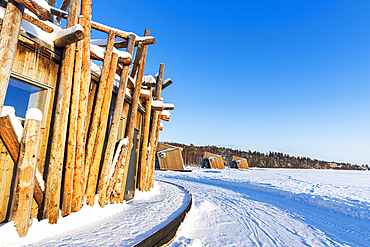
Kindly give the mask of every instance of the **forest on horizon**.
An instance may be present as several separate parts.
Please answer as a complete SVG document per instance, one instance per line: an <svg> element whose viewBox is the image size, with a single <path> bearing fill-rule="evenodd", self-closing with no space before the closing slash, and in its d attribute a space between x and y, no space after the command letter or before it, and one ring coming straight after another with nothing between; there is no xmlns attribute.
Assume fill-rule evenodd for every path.
<svg viewBox="0 0 370 247"><path fill-rule="evenodd" d="M192 166L199 166L205 151L219 155L223 157L225 167L228 167L233 156L235 156L247 159L249 167L270 168L288 168L311 169L333 169L356 170L368 170L369 168L368 164L360 165L345 163L331 162L308 158L309 157L295 157L288 154L277 152L262 153L257 151L246 151L231 149L231 148L212 146L196 146L192 144L189 145L172 142L163 142L173 146L181 147L183 149L182 154L185 165Z"/></svg>

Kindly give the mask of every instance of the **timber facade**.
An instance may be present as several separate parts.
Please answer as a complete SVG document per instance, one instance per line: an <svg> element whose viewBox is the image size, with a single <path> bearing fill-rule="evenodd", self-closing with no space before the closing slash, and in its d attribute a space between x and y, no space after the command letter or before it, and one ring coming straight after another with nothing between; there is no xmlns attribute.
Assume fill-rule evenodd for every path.
<svg viewBox="0 0 370 247"><path fill-rule="evenodd" d="M2 114L0 121L0 222L14 220L17 231L20 237L27 235L30 217L41 219L49 219L49 224L57 223L60 214L66 216L81 209L83 205L93 205L95 196L99 194L99 204L103 207L106 203L116 202L120 203L131 198L136 189L146 191L154 186L155 152L157 148L159 132L162 128L161 120L169 121L169 111L174 109L173 104L164 104L161 93L163 89L171 84L172 80L163 80L164 72L164 64L160 64L157 76L144 76L145 63L147 58L148 47L156 42L148 30L141 36L116 29L91 21L91 0L64 0L59 9L55 7L55 1L49 0L46 7L37 5L39 1L29 0L33 5L1 0L2 12L0 40L0 62L12 65L0 70L0 110ZM106 33L108 39L94 41L91 36L91 28ZM42 114L42 118L32 117L33 108ZM66 28L57 23L62 18L67 19ZM46 33L53 33L55 38L51 42ZM33 12L37 17L28 15L23 9ZM21 23L22 19L27 20L26 25ZM28 188L23 188L23 184L29 184ZM35 10L32 6L38 6Z"/></svg>

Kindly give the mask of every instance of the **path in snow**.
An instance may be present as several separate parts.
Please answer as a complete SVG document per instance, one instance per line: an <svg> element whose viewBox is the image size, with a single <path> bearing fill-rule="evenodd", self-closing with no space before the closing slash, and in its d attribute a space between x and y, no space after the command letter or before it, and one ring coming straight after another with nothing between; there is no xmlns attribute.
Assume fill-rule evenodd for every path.
<svg viewBox="0 0 370 247"><path fill-rule="evenodd" d="M25 238L19 238L12 223L0 224L0 246L23 246L23 245L36 246L131 246L145 239L168 224L184 211L190 200L189 194L183 189L171 184L158 182L156 180L154 190L145 193L139 192L133 200L129 201L125 204L112 204L106 205L103 209L96 205L94 207L84 206L82 210L69 216L59 219L58 224L54 225L47 224L47 219L39 222L34 222ZM110 210L118 211L109 217L102 216L100 220L94 220L95 214L106 213Z"/></svg>
<svg viewBox="0 0 370 247"><path fill-rule="evenodd" d="M156 171L156 178L162 180L173 182L182 186L189 190L193 196L194 205L171 246L370 246L370 225L369 221L354 218L337 213L298 201L291 196L287 197L261 190L256 190L249 188L244 188L243 182L232 182L223 180L222 173L214 170L200 170L204 175L195 174L189 175L173 172ZM209 173L219 173L218 180L204 179Z"/></svg>

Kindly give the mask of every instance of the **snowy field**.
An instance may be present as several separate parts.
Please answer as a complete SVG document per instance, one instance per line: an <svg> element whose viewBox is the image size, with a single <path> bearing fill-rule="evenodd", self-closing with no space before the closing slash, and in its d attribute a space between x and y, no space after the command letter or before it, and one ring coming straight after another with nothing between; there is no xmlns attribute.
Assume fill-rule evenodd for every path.
<svg viewBox="0 0 370 247"><path fill-rule="evenodd" d="M137 193L135 199L123 205L111 204L102 209L97 205L93 207L86 206L79 212L60 219L57 225L49 225L46 220L40 222L34 221L26 238L19 238L12 223L0 224L0 246L131 246L150 235L171 221L184 210L189 200L186 192L176 186L161 182L166 181L178 184L189 190L193 197L193 206L179 230L176 239L169 245L173 247L182 246L370 246L370 171L300 170L284 169L216 170L211 169L189 168L193 172L156 171L155 189L145 193Z"/></svg>
<svg viewBox="0 0 370 247"><path fill-rule="evenodd" d="M303 170L287 169L216 170L207 170L193 167L191 173L185 173L165 171L156 171L156 179L173 182L182 185L192 193L194 204L176 237L170 246L370 246L370 173L366 171Z"/></svg>

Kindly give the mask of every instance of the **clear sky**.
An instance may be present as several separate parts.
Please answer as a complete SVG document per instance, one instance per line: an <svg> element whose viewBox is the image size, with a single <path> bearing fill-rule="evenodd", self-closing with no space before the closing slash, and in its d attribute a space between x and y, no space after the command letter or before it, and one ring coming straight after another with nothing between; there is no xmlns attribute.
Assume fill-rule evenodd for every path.
<svg viewBox="0 0 370 247"><path fill-rule="evenodd" d="M214 145L263 152L274 151L329 161L370 164L370 13L370 0L351 1L347 0L309 1L291 0L275 1L102 1L93 0L93 20L142 35L147 27L156 39L156 44L149 46L145 74L154 74L158 71L160 62L165 64L165 77L173 79L173 84L162 92L165 101L176 104L170 122L164 122L164 129L160 134L160 140L199 145ZM99 34L101 38L106 38L106 34Z"/></svg>

